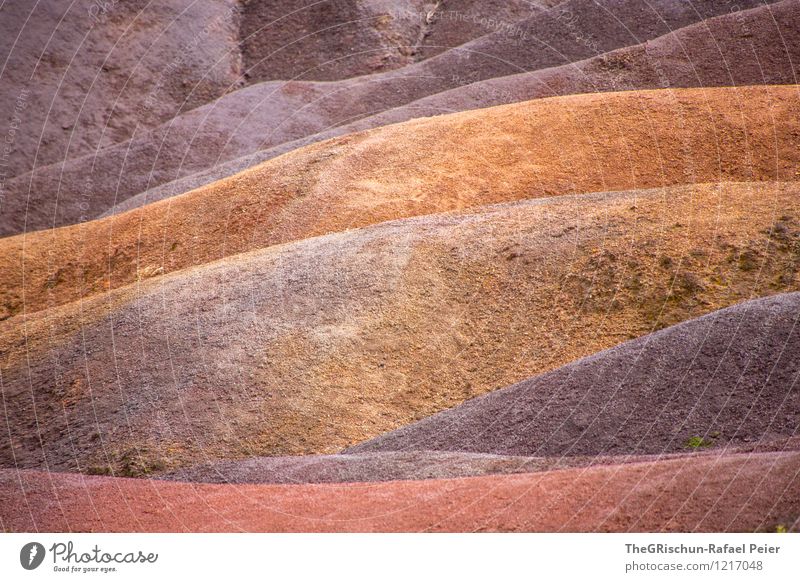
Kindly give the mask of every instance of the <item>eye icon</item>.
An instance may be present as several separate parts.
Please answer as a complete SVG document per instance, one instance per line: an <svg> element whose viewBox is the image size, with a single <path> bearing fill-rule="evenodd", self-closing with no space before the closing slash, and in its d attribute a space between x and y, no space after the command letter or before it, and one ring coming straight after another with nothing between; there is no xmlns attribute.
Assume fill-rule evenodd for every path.
<svg viewBox="0 0 800 582"><path fill-rule="evenodd" d="M23 546L20 552L20 562L23 568L27 570L33 570L40 566L44 559L45 555L45 549L43 545L37 542L30 542Z"/></svg>

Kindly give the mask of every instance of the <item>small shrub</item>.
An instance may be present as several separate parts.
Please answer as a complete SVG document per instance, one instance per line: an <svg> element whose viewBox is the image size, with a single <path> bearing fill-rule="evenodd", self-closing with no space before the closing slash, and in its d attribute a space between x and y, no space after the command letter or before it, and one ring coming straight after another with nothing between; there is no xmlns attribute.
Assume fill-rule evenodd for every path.
<svg viewBox="0 0 800 582"><path fill-rule="evenodd" d="M691 436L685 443L685 447L695 450L708 447L712 445L712 442L700 436Z"/></svg>

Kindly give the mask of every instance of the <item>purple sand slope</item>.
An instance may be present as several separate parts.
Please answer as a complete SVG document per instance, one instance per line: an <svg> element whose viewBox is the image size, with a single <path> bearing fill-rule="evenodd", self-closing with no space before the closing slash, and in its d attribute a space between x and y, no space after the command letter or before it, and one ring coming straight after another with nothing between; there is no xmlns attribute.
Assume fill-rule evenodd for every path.
<svg viewBox="0 0 800 582"><path fill-rule="evenodd" d="M240 65L237 53L237 0L193 0L125 1L72 0L68 3L47 0L36 2L2 2L0 10L0 131L12 139L2 163L8 177L70 158L131 138L138 131L158 126L178 114L204 104L240 86Z"/></svg>
<svg viewBox="0 0 800 582"><path fill-rule="evenodd" d="M518 29L517 22L546 9L546 3L527 0L465 0L432 2L427 0L284 0L279 2L245 1L241 20L242 58L248 81L297 79L331 81L393 69L414 63L499 29L513 31Z"/></svg>
<svg viewBox="0 0 800 582"><path fill-rule="evenodd" d="M334 483L449 478L490 474L523 473L562 467L568 464L557 460L465 453L416 451L402 452L391 451L383 453L369 453L350 455L313 455L270 457L256 457L240 460L216 462L191 467L158 476L163 479L194 482L232 483Z"/></svg>

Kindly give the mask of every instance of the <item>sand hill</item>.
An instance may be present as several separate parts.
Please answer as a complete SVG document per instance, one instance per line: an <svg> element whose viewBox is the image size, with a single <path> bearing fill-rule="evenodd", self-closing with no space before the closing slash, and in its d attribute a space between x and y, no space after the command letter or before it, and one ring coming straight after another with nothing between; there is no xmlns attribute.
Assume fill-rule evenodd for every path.
<svg viewBox="0 0 800 582"><path fill-rule="evenodd" d="M404 217L449 211L500 202L596 191L631 189L710 181L796 180L800 155L800 102L795 85L594 94L539 100L399 124L312 145L186 195L86 224L0 239L0 275L9 285L0 292L0 313L7 317L69 302L143 279L253 249Z"/></svg>
<svg viewBox="0 0 800 582"><path fill-rule="evenodd" d="M427 450L457 451L512 455L555 456L661 453L761 440L792 436L800 430L800 362L796 356L800 349L800 294L795 293L746 302L617 346L515 386L493 392L435 416L353 448L351 452Z"/></svg>
<svg viewBox="0 0 800 582"><path fill-rule="evenodd" d="M800 454L793 452L752 455L730 455L519 475L426 481L398 481L387 483L320 485L204 485L0 470L0 524L12 531L312 531L447 531L464 532L487 531L643 531L734 532L775 531L777 527L797 531L796 510L800 502Z"/></svg>
<svg viewBox="0 0 800 582"><path fill-rule="evenodd" d="M796 2L782 3L775 10L758 0L737 3L737 10L760 5L758 11L729 14L729 1L704 2L701 7L665 1L609 0L599 3L584 0L571 0L547 12L540 12L510 29L503 24L514 20L495 10L495 32L427 60L393 71L327 83L304 82L292 76L242 89L172 119L150 132L140 128L131 140L74 159L75 151L66 162L38 169L8 182L0 233L8 234L70 224L98 215L116 203L161 184L213 167L214 180L232 173L228 167L216 168L221 162L273 147L287 148L349 132L426 115L576 92L679 86L781 83L797 82L792 62L796 62ZM313 16L309 12L329 10L326 19L336 19L332 2L322 2L261 26L259 20L243 19L260 26L261 33L295 34L284 22ZM448 34L474 21L472 4L454 10L446 3L439 6L440 19L431 24ZM638 45L631 55L615 54L595 65L568 67L541 80L531 72L570 63L628 45ZM279 50L273 46L259 65L274 71L278 60L302 67L293 43ZM664 36L653 46L639 44L722 12L724 20L679 37ZM420 99L450 89L513 74L501 87L472 88L459 97L458 91L416 103ZM313 21L299 42L323 42L326 34L341 35L340 27L321 28L319 38ZM361 55L373 59L374 51L356 52L329 61L333 66L357 64ZM387 9L392 23L416 26L403 10ZM375 15L352 21L367 35ZM383 117L374 115L402 105L403 109ZM238 160L237 170L258 162ZM320 53L309 50L308 59L317 59ZM329 132L330 128L344 123L348 127ZM350 122L369 116L355 128ZM787 38L783 44L771 42L776 37ZM259 152L255 158L266 159L267 152ZM503 3L511 10L515 3Z"/></svg>
<svg viewBox="0 0 800 582"><path fill-rule="evenodd" d="M3 462L29 467L142 474L216 459L333 452L470 399L658 329L756 296L798 290L797 240L800 235L796 184L755 183L710 185L532 200L462 213L408 219L272 247L141 282L92 299L9 319L2 325L3 378L12 439L0 447Z"/></svg>

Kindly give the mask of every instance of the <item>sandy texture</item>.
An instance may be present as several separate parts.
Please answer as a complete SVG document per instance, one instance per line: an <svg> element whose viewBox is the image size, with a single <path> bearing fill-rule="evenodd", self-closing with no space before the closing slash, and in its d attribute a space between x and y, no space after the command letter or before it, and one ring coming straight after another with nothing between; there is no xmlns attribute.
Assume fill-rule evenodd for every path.
<svg viewBox="0 0 800 582"><path fill-rule="evenodd" d="M239 86L240 58L237 47L238 27L238 3L233 0L194 2L187 0L162 0L158 2L77 0L68 2L4 2L0 8L0 129L3 139L5 178L17 175L39 166L90 153L97 148L131 138L139 131L159 125L179 113L204 104ZM6 195L13 199L19 194L11 191ZM5 203L0 208L4 216L8 210ZM4 141L11 133L12 143Z"/></svg>
<svg viewBox="0 0 800 582"><path fill-rule="evenodd" d="M707 17L764 4L761 0L745 0L733 6L728 0L717 0L696 5L683 2L628 0L571 0L509 29L503 23L514 19L486 3L441 4L431 28L451 33L473 22L476 5L495 19L495 32L430 59L394 71L346 79L336 83L299 82L289 73L280 81L248 87L175 119L150 132L139 131L133 140L8 181L0 233L8 234L70 224L98 215L130 196L212 166L214 180L231 174L230 167L216 168L221 162L260 150L278 146L302 138L309 142L352 131L444 111L434 103L411 103L401 112L363 121L359 125L323 135L317 133L453 88L488 79L572 63L624 46L637 45ZM735 43L725 42L728 31L703 30L678 44L661 39L669 47L665 54L644 48L648 58L619 56L600 64L601 73L586 71L593 79L569 69L546 81L546 92L539 77L512 79L510 86L474 101L474 91L444 98L461 110L572 92L652 87L743 84L796 82L791 58L796 62L796 22L782 12L772 16L767 6L760 17L742 13L729 17L739 23ZM300 26L310 11L327 12L320 22L349 18L348 11L356 10L351 1L336 0L351 7L340 13L329 11L337 2L324 1L286 17L292 26L267 18L272 25L245 18L266 33L293 36L296 43L324 43L334 53L340 48L315 33L314 21ZM299 51L292 43L273 51L260 62L271 71L277 60L302 69L304 57L316 62L325 51ZM398 16L386 24L416 27L418 20L402 18L401 2L371 2L381 14ZM345 67L394 49L355 51L329 62L332 67ZM367 38L375 17L357 21L361 39L371 46L378 41ZM346 45L359 45L334 27L323 29ZM238 160L238 170L265 159L266 152L251 160ZM266 10L279 11L270 3L257 3ZM728 72L731 59L742 73ZM506 9L517 12L518 4L505 2ZM771 42L776 36L788 39L782 44Z"/></svg>
<svg viewBox="0 0 800 582"><path fill-rule="evenodd" d="M378 531L710 531L774 531L778 525L796 531L800 498L800 454L793 452L698 457L656 462L507 476L493 476L447 480L331 485L203 485L6 470L0 471L0 526L9 531Z"/></svg>
<svg viewBox="0 0 800 582"><path fill-rule="evenodd" d="M797 83L796 63L800 61L800 2L788 0L779 3L709 19L647 42L567 65L485 80L432 95L344 125L339 125L303 138L287 141L291 136L308 130L308 124L325 122L331 125L343 118L333 116L363 102L349 99L348 104L329 111L327 104L349 98L353 90L321 92L308 87L312 101L298 110L296 100L303 92L264 86L251 88L253 95L262 89L269 91L269 99L261 99L259 107L251 101L246 124L218 133L227 136L223 147L213 146L213 167L197 173L195 163L206 166L207 132L203 132L204 139L192 142L192 155L182 160L181 171L162 171L173 166L163 152L140 171L135 169L130 156L154 149L145 142L132 144L127 166L129 172L124 183L111 185L121 199L146 182L149 190L121 202L106 213L118 212L182 193L226 177L281 154L308 144L358 131L411 119L558 95L653 88ZM90 170L85 162L76 160L64 168L62 187L69 187L73 175ZM113 147L102 152L110 158L104 176L115 176L119 171L113 160L123 158ZM167 139L171 150L186 146L186 136L178 146L179 129L172 125ZM263 150L223 163L235 151L253 150L257 140ZM257 138L248 143L241 143L250 129L261 129ZM159 186L154 185L180 173L190 175ZM242 91L219 102L238 100L247 92ZM286 103L286 108L275 117L275 104ZM184 116L175 123L190 122L189 116ZM213 124L211 112L204 125ZM261 128L258 119L271 125ZM281 145L267 147L281 140ZM139 173L147 179L136 179ZM42 182L43 193L48 187ZM279 122L266 121L280 118Z"/></svg>
<svg viewBox="0 0 800 582"><path fill-rule="evenodd" d="M495 474L529 473L535 471L569 466L569 461L554 459L429 451L391 452L343 455L308 455L281 457L256 457L235 461L224 461L199 465L160 475L160 479L201 483L336 483L405 480L435 479ZM580 459L581 464L592 464L592 459Z"/></svg>
<svg viewBox="0 0 800 582"><path fill-rule="evenodd" d="M495 31L480 20L478 12L491 10L499 23L510 26L541 11L537 4L522 1L470 3L457 9L462 19L449 18L452 8L438 3L438 17L423 18L436 5L422 0L342 0L261 2L164 0L158 2L77 0L73 2L6 2L0 10L0 101L3 105L3 133L18 118L8 166L8 176L18 175L33 168L96 152L97 148L118 143L249 83L265 79L292 80L298 78L334 80L394 69ZM23 107L15 106L21 94Z"/></svg>
<svg viewBox="0 0 800 582"><path fill-rule="evenodd" d="M244 3L241 33L243 41L243 62L249 80L312 80L333 81L406 66L501 29L514 30L521 26L517 23L543 11L544 6L539 1L515 0L327 0L311 3L306 0L284 0L280 2L262 2L251 0Z"/></svg>
<svg viewBox="0 0 800 582"><path fill-rule="evenodd" d="M712 185L546 199L485 208L475 212L408 219L273 247L142 282L89 300L7 320L0 330L3 379L11 440L0 441L2 464L136 475L217 459L334 452L467 400L655 330L756 296L800 290L797 243L800 236L797 183ZM717 397L700 402L720 407ZM730 431L733 427L696 427Z"/></svg>
<svg viewBox="0 0 800 582"><path fill-rule="evenodd" d="M155 475L160 479L200 483L335 483L435 479L498 474L528 473L575 467L586 467L660 461L682 458L687 452L652 455L596 455L588 456L560 455L547 457L515 456L443 451L410 450L328 455L308 455L281 457L253 457L237 461L222 461L202 464L175 471ZM692 449L692 457L738 453L788 452L800 450L800 437L777 438L773 436L766 440L753 441L742 445L722 445Z"/></svg>
<svg viewBox="0 0 800 582"><path fill-rule="evenodd" d="M792 435L800 432L800 292L746 302L622 344L549 373L484 396L354 448L350 452L425 450L458 451L531 456L633 454L675 452L689 448L690 438L699 436L698 449Z"/></svg>
<svg viewBox="0 0 800 582"><path fill-rule="evenodd" d="M800 0L162 0L0 3L0 403L0 531L511 531L800 531Z"/></svg>
<svg viewBox="0 0 800 582"><path fill-rule="evenodd" d="M500 202L585 192L655 187L694 182L797 179L800 156L800 102L796 85L613 93L545 99L403 123L312 145L191 193L115 216L70 227L0 239L0 277L9 285L0 291L0 318L70 302L145 278L270 245L404 217L436 213Z"/></svg>

